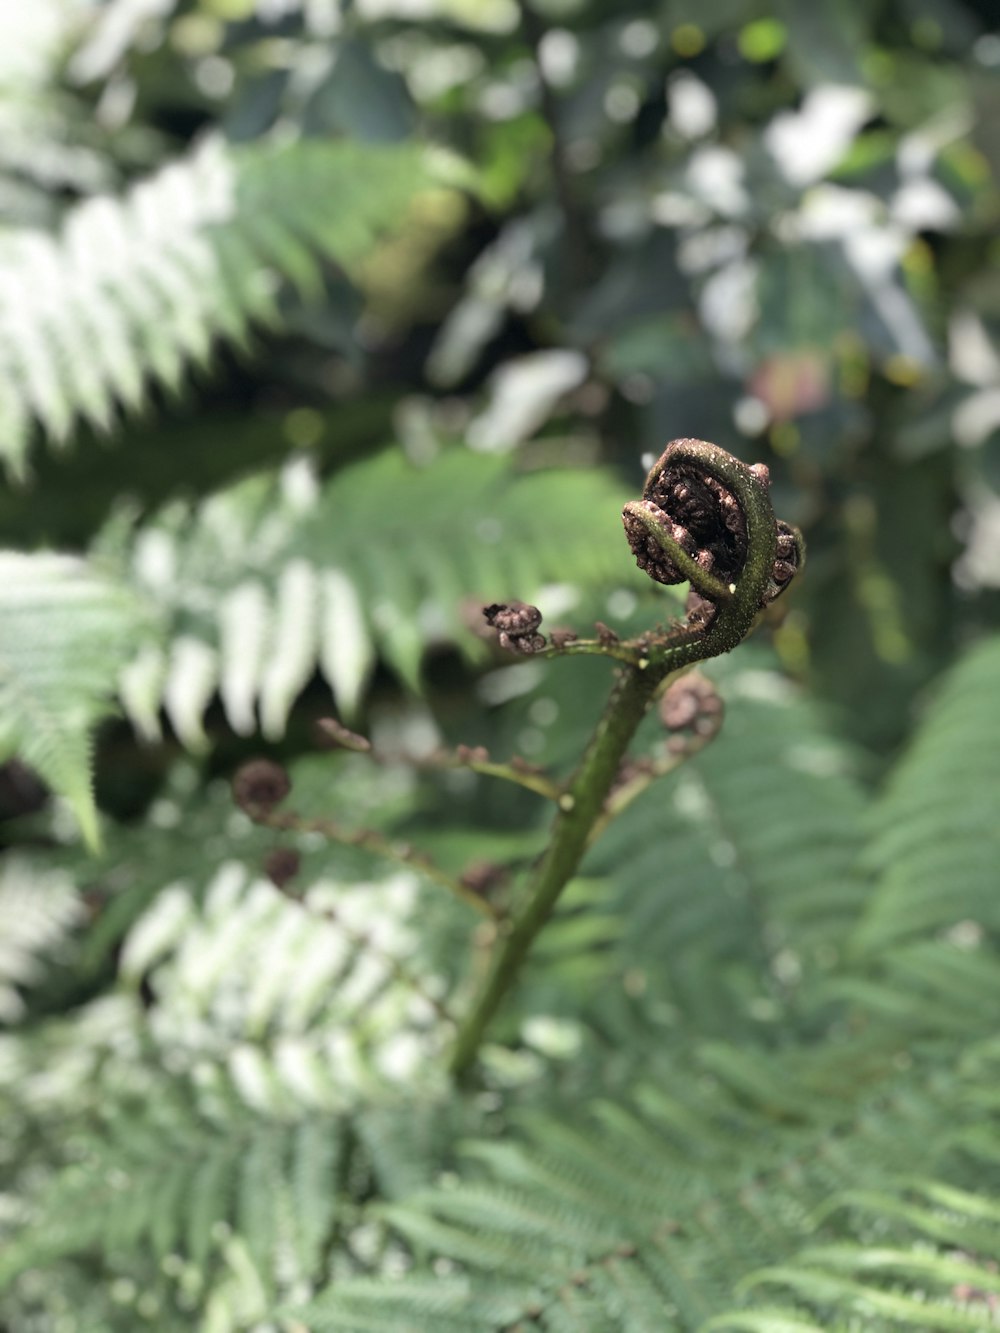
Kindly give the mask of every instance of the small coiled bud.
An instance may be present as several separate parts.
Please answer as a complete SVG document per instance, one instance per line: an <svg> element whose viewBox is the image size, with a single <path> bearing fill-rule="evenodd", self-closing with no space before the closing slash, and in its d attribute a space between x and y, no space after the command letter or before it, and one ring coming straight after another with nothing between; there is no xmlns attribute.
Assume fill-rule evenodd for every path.
<svg viewBox="0 0 1000 1333"><path fill-rule="evenodd" d="M735 645L751 629L754 615L781 594L804 564L805 548L800 532L789 524L775 519L770 498L770 471L764 463L748 465L709 442L692 439L672 440L647 476L642 499L625 504L622 519L637 564L655 580L668 585L686 581L692 586L684 629L700 636L716 631L717 643ZM720 617L723 606L734 608Z"/></svg>
<svg viewBox="0 0 1000 1333"><path fill-rule="evenodd" d="M490 758L488 749L482 745L474 746L459 744L455 750L455 757L460 764L483 764L489 762Z"/></svg>
<svg viewBox="0 0 1000 1333"><path fill-rule="evenodd" d="M537 607L521 602L512 602L507 604L492 604L483 609L483 615L489 625L498 632L499 645L508 651L529 655L546 649L546 639L537 631L543 616Z"/></svg>
<svg viewBox="0 0 1000 1333"><path fill-rule="evenodd" d="M291 789L291 781L285 768L272 760L256 759L243 764L236 772L232 782L233 797L237 805L253 818L259 818L267 815L286 799Z"/></svg>
<svg viewBox="0 0 1000 1333"><path fill-rule="evenodd" d="M772 602L785 591L792 580L800 570L805 561L805 543L799 530L782 520L776 522L777 532L776 555L772 571L764 596L764 604Z"/></svg>
<svg viewBox="0 0 1000 1333"><path fill-rule="evenodd" d="M301 857L299 852L289 847L276 847L269 851L264 858L263 867L265 874L277 888L281 889L298 874L301 866Z"/></svg>
<svg viewBox="0 0 1000 1333"><path fill-rule="evenodd" d="M543 651L546 646L545 637L539 634L530 634L515 636L503 630L498 636L498 641L501 647L508 651L525 655L529 655Z"/></svg>
<svg viewBox="0 0 1000 1333"><path fill-rule="evenodd" d="M535 632L542 621L542 614L537 607L520 601L507 604L493 604L485 608L483 614L488 623L499 632L505 632L515 637Z"/></svg>
<svg viewBox="0 0 1000 1333"><path fill-rule="evenodd" d="M670 684L659 702L659 714L664 727L671 733L667 748L671 754L682 754L690 748L698 748L716 735L722 724L724 713L724 704L713 683L699 673L689 673Z"/></svg>
<svg viewBox="0 0 1000 1333"><path fill-rule="evenodd" d="M480 897L487 899L505 884L509 876L507 868L497 863L485 860L473 861L460 877L460 884Z"/></svg>

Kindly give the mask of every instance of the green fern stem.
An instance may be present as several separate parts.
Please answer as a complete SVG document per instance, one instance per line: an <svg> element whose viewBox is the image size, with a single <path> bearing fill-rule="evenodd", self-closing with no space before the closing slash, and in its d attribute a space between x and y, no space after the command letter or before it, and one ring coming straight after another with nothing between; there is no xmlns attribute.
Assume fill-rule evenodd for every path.
<svg viewBox="0 0 1000 1333"><path fill-rule="evenodd" d="M606 706L580 764L563 795L547 849L538 862L522 902L501 929L486 978L457 1035L450 1066L454 1077L461 1078L471 1070L488 1025L514 982L536 936L542 930L597 831L602 830L616 812L608 799L633 735L661 686L672 673L735 648L751 631L764 604L776 557L777 527L769 495L766 469L751 468L713 444L697 440L673 441L647 478L647 493L666 465L691 464L723 485L737 501L746 524L747 554L735 583L720 590L714 618L708 628L675 630L646 642L621 645L638 655L620 669ZM681 552L700 591L711 596L716 582ZM643 525L675 560L680 548L657 524Z"/></svg>
<svg viewBox="0 0 1000 1333"><path fill-rule="evenodd" d="M561 893L577 869L627 749L660 684L669 671L669 666L629 666L622 667L602 716L576 774L561 799L550 842L537 867L523 905L502 930L482 990L459 1029L451 1060L451 1073L460 1078L468 1072L475 1060L486 1029L511 987L532 944L550 916Z"/></svg>

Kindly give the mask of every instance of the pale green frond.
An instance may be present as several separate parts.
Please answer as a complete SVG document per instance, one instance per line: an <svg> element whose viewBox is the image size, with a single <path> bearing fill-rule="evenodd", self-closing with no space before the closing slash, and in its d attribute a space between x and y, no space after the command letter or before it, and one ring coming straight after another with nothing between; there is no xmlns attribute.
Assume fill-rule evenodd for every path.
<svg viewBox="0 0 1000 1333"><path fill-rule="evenodd" d="M131 594L84 561L70 557L2 552L0 556L0 754L19 756L71 805L87 841L94 846L98 839L97 815L90 784L90 734L94 723L110 710L115 678L135 648L145 619Z"/></svg>
<svg viewBox="0 0 1000 1333"><path fill-rule="evenodd" d="M858 870L867 794L852 774L852 755L829 738L817 713L767 661L748 648L738 661L714 671L727 711L719 739L641 796L603 836L586 865L611 883L604 903L621 917L617 964L654 997L677 1006L701 1031L728 1033L793 1001L815 972L828 970L836 946L851 930L869 887ZM654 744L664 745L663 732L653 723Z"/></svg>
<svg viewBox="0 0 1000 1333"><path fill-rule="evenodd" d="M67 955L70 936L83 922L84 910L72 878L59 868L45 865L27 856L9 853L0 865L0 1025L16 1022L24 1013L23 993L43 977L51 961L59 961Z"/></svg>
<svg viewBox="0 0 1000 1333"><path fill-rule="evenodd" d="M143 735L153 732L157 695L179 737L192 749L204 746L203 716L217 690L234 731L280 738L297 698L317 670L327 679L337 708L351 717L376 659L381 656L414 690L420 688L423 653L434 642L454 642L469 653L478 648L470 629L483 605L518 591L528 596L547 582L606 583L626 569L616 509L617 487L612 478L593 472L516 473L510 460L454 449L419 467L395 449L342 469L323 485L303 485L302 465L294 462L284 474L251 478L189 510L173 505L137 532L126 576L142 597L159 604L176 627L166 663L145 644L123 675L122 701Z"/></svg>
<svg viewBox="0 0 1000 1333"><path fill-rule="evenodd" d="M410 1247L415 1264L405 1277L332 1283L302 1314L311 1327L337 1329L388 1327L407 1297L414 1298L408 1328L423 1333L443 1314L457 1326L496 1330L520 1325L551 1331L739 1330L965 1329L993 1327L997 1244L995 1184L979 1155L962 1173L968 1188L940 1186L930 1173L955 1176L954 1135L937 1133L944 1113L956 1133L977 1122L966 1073L928 1083L924 1068L898 1074L883 1067L870 1091L855 1099L831 1082L832 1095L787 1120L773 1096L756 1088L699 1086L684 1056L675 1052L665 1064L670 1087L648 1085L638 1092L642 1110L620 1105L527 1117L523 1139L471 1144L461 1177L378 1211ZM828 1052L803 1050L790 1059L757 1049L759 1080L787 1090L797 1081L823 1082ZM905 1175L918 1152L927 1174L923 1184ZM775 1286L790 1292L795 1308L774 1302ZM858 1180L880 1181L879 1191L854 1189Z"/></svg>
<svg viewBox="0 0 1000 1333"><path fill-rule="evenodd" d="M910 940L888 948L866 967L834 974L812 993L816 1003L834 1000L849 1003L857 1022L862 1019L889 1039L906 1040L907 1034L926 1033L963 1038L994 1031L1000 1021L1000 955L978 926L969 922L952 932L953 938Z"/></svg>
<svg viewBox="0 0 1000 1333"><path fill-rule="evenodd" d="M993 636L966 654L941 683L909 748L895 769L873 813L873 834L867 859L879 881L858 928L856 943L860 950L870 954L903 939L969 921L992 931L1000 924L1000 821L997 817L997 793L1000 788L1000 707L997 702L997 682L1000 677L1000 638Z"/></svg>
<svg viewBox="0 0 1000 1333"><path fill-rule="evenodd" d="M775 1308L752 1311L735 1311L710 1319L703 1324L700 1333L721 1333L725 1329L731 1333L827 1333L822 1326L804 1318L797 1311Z"/></svg>
<svg viewBox="0 0 1000 1333"><path fill-rule="evenodd" d="M368 1235L357 1217L360 1199L374 1188L386 1199L427 1182L452 1137L457 1113L440 1074L449 983L422 963L414 923L419 907L416 885L408 874L364 882L314 881L297 903L231 860L203 888L182 879L165 885L127 933L119 953L122 989L143 992L143 1003L105 999L36 1029L31 1039L0 1041L0 1107L7 1145L24 1144L16 1169L21 1203L15 1216L0 1215L0 1288L7 1292L25 1273L95 1256L107 1247L166 1273L164 1316L192 1280L202 1295L198 1307L233 1320L248 1282L258 1292L246 1328L285 1300L328 1279L332 1255L347 1272L369 1266ZM35 1162L38 1139L51 1132L60 1145ZM62 1127L66 1100L74 1104L75 1132L65 1140ZM200 843L188 853L193 865L205 854Z"/></svg>
<svg viewBox="0 0 1000 1333"><path fill-rule="evenodd" d="M846 1307L867 1322L873 1319L884 1319L894 1326L930 1333L939 1330L954 1330L966 1333L981 1333L995 1323L984 1308L977 1308L978 1302L968 1309L958 1309L954 1303L928 1299L922 1292L907 1294L883 1290L803 1266L783 1266L761 1270L755 1277L754 1284L789 1288L798 1296L825 1308Z"/></svg>
<svg viewBox="0 0 1000 1333"><path fill-rule="evenodd" d="M0 382L5 388L7 429L1 451L10 470L24 473L33 417L55 443L66 440L80 421L106 432L123 411L143 407L154 384L179 391L189 367L207 366L220 340L245 345L252 323L279 323L277 296L282 281L293 281L305 299L320 292L324 261L351 270L367 253L380 233L399 224L412 197L439 174L429 153L414 147L378 147L326 141L232 147L210 138L183 160L171 163L118 199L99 195L74 207L57 236L31 228L13 229L0 238Z"/></svg>
<svg viewBox="0 0 1000 1333"><path fill-rule="evenodd" d="M406 873L372 883L343 884L321 879L306 889L303 903L293 902L235 861L222 865L206 886L199 906L189 887L180 882L160 892L126 937L121 951L122 977L133 984L143 981L155 1004L157 1042L170 1051L174 1067L211 1060L207 1082L263 1114L286 1115L299 1106L336 1111L421 1077L432 1086L452 1027L446 1010L448 979L429 972L419 961L412 919L420 891L416 881Z"/></svg>
<svg viewBox="0 0 1000 1333"><path fill-rule="evenodd" d="M144 1254L161 1264L168 1255L183 1255L209 1283L223 1262L229 1234L235 1232L246 1249L267 1293L279 1283L290 1285L314 1274L334 1235L341 1212L350 1206L339 1188L345 1134L343 1123L333 1116L302 1117L293 1121L270 1120L227 1105L213 1113L199 1105L198 1094L147 1074L149 1088L160 1094L154 1116L135 1122L135 1102L109 1096L92 1131L75 1144L68 1167L52 1177L34 1203L40 1218L6 1243L0 1263L0 1287L7 1287L24 1268L90 1252L103 1245Z"/></svg>

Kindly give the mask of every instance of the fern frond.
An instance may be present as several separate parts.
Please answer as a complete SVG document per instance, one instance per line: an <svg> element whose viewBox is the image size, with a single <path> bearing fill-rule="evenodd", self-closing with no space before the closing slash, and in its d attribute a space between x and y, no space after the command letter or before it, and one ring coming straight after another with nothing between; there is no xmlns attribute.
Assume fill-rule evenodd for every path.
<svg viewBox="0 0 1000 1333"><path fill-rule="evenodd" d="M447 979L421 972L411 918L418 889L411 875L351 885L319 881L308 887L302 903L293 902L234 862L221 867L208 885L199 906L184 883L165 887L126 937L120 958L123 978L136 984L143 978L155 1001L152 1021L158 1042L188 1067L209 1059L220 1095L235 1095L260 1112L279 1115L298 1105L337 1110L420 1077L439 1083L434 1074L451 1027L446 1005Z"/></svg>
<svg viewBox="0 0 1000 1333"><path fill-rule="evenodd" d="M524 1141L471 1144L462 1179L378 1210L415 1256L413 1269L404 1278L346 1279L328 1288L302 1315L320 1331L387 1328L409 1299L411 1333L445 1326L500 1331L524 1325L554 1331L747 1329L752 1330L965 1329L993 1327L992 1293L1000 1288L992 1263L1000 1233L1000 1178L969 1134L981 1116L970 1097L974 1071L950 1069L929 1080L927 1067L901 1074L881 1068L871 1089L856 1100L830 1080L831 1095L791 1124L773 1117L774 1099L748 1087L699 1086L692 1066L674 1053L668 1063L670 1087L646 1085L627 1104L598 1104L588 1116L531 1116ZM783 1056L757 1051L759 1082L787 1088L792 1081L824 1082L829 1052L800 1052ZM791 1292L794 1305L774 1306L774 1287ZM921 1180L910 1174L919 1153ZM956 1156L958 1142L974 1162ZM858 1190L859 1180L879 1187Z"/></svg>
<svg viewBox="0 0 1000 1333"><path fill-rule="evenodd" d="M0 756L18 755L70 804L91 847L98 843L97 815L90 786L90 731L95 721L110 710L112 688L145 619L132 595L84 561L69 557L0 552Z"/></svg>
<svg viewBox="0 0 1000 1333"><path fill-rule="evenodd" d="M755 1311L733 1311L706 1321L702 1326L700 1333L720 1333L723 1329L733 1333L831 1333L828 1329L805 1318L803 1312L775 1307L759 1309Z"/></svg>
<svg viewBox="0 0 1000 1333"><path fill-rule="evenodd" d="M0 61L0 82L5 88L22 93L43 88L50 82L87 8L83 0L39 0L30 7L5 7L0 15L0 35L3 55Z"/></svg>
<svg viewBox="0 0 1000 1333"><path fill-rule="evenodd" d="M942 683L910 747L893 772L883 796L874 809L872 835L867 860L879 882L857 931L856 947L869 955L914 935L925 935L969 920L993 932L1000 927L1000 826L995 798L1000 787L1000 712L995 701L1000 670L1000 636L984 640L957 663Z"/></svg>
<svg viewBox="0 0 1000 1333"><path fill-rule="evenodd" d="M344 1126L334 1117L302 1118L287 1122L268 1120L227 1105L224 1118L206 1113L179 1085L147 1074L141 1100L107 1096L98 1124L73 1146L68 1166L53 1176L33 1202L33 1218L5 1248L0 1264L0 1287L7 1287L23 1269L104 1248L113 1253L131 1253L159 1261L178 1253L206 1274L217 1261L230 1228L237 1232L269 1289L277 1275L289 1286L320 1271L344 1200L340 1177L344 1144Z"/></svg>
<svg viewBox="0 0 1000 1333"><path fill-rule="evenodd" d="M702 1032L731 1033L793 1000L813 973L826 971L857 917L868 887L857 869L866 800L864 790L852 775L851 754L830 740L817 715L790 682L752 653L718 673L727 714L720 739L633 803L598 844L586 865L613 883L612 905L622 919L618 966L659 1001L669 1000Z"/></svg>
<svg viewBox="0 0 1000 1333"><path fill-rule="evenodd" d="M812 991L814 1004L832 1000L849 1003L854 1023L864 1022L888 1044L913 1038L918 1033L966 1041L995 1030L1000 1020L1000 954L972 929L961 938L907 941L883 951L869 968L836 973Z"/></svg>
<svg viewBox="0 0 1000 1333"><path fill-rule="evenodd" d="M957 1264L938 1254L924 1256L858 1247L853 1253L853 1267L863 1272L877 1272L879 1268L911 1277L920 1285L908 1292L887 1290L843 1276L840 1270L851 1267L852 1251L818 1251L814 1256L807 1251L796 1265L765 1269L754 1275L753 1286L765 1285L789 1288L797 1295L824 1309L851 1309L866 1320L866 1328L874 1318L887 1325L924 1331L963 1330L967 1333L982 1333L990 1327L1000 1327L1000 1319L992 1317L996 1302L989 1293L996 1288L995 1273L981 1293L977 1277L989 1271L975 1264ZM930 1283L952 1287L952 1299L933 1299L923 1289ZM978 1292L974 1300L955 1301L955 1288Z"/></svg>
<svg viewBox="0 0 1000 1333"><path fill-rule="evenodd" d="M454 449L419 467L395 449L345 468L319 489L296 462L280 477L258 477L213 497L193 511L174 505L137 534L126 578L145 596L165 605L176 629L167 655L144 646L122 677L124 707L143 731L151 732L162 704L181 739L194 748L204 743L203 713L218 689L231 726L240 733L280 737L294 700L317 669L328 679L338 707L348 716L356 710L369 673L379 655L417 690L424 648L434 641L474 642L463 618L465 600L491 601L553 581L605 582L624 570L614 482L602 473L565 471L517 475L508 459Z"/></svg>
<svg viewBox="0 0 1000 1333"><path fill-rule="evenodd" d="M10 854L0 866L0 1025L15 1022L25 1012L21 991L37 982L44 973L47 961L63 954L72 932L82 922L83 910L74 884L69 876L56 867L39 865L24 856Z"/></svg>
<svg viewBox="0 0 1000 1333"><path fill-rule="evenodd" d="M327 1281L331 1271L355 1271L370 1264L370 1229L358 1228L358 1202L373 1191L388 1199L428 1184L466 1113L436 1074L449 1030L442 983L423 968L408 919L415 885L406 877L356 884L316 883L306 892L309 912L232 863L223 866L200 897L182 882L166 886L128 934L120 953L124 989L143 988L144 1004L119 996L0 1044L0 1110L6 1129L0 1160L18 1179L19 1213L0 1217L0 1288L18 1282L20 1274L101 1255L133 1276L152 1265L160 1287L171 1273L180 1285L162 1294L164 1328L175 1302L196 1283L200 1311L229 1327L249 1330L271 1313L275 1302ZM73 1134L65 1135L66 1106L73 1106ZM248 1283L258 1297L246 1304Z"/></svg>
<svg viewBox="0 0 1000 1333"><path fill-rule="evenodd" d="M245 345L252 324L278 324L277 287L288 280L306 300L320 290L324 260L350 268L363 258L380 232L398 223L413 195L434 177L429 153L412 147L384 148L323 141L231 147L211 138L185 159L172 163L121 198L94 197L73 209L58 238L34 229L17 229L0 238L0 451L12 472L23 473L34 420L56 444L67 439L78 420L108 431L120 409L135 410L147 401L152 384L178 391L188 368L206 366L219 340Z"/></svg>

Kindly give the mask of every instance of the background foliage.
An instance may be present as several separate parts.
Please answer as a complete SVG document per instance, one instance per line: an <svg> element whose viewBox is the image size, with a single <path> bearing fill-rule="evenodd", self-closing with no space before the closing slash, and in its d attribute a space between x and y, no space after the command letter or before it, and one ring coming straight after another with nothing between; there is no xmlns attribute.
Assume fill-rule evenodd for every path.
<svg viewBox="0 0 1000 1333"><path fill-rule="evenodd" d="M0 1326L9 1333L357 1330L979 1330L1000 1322L998 1115L1000 675L1000 271L995 13L986 0L612 2L586 0L35 0L0 15L0 815ZM241 759L266 752L290 765L296 811L425 849L445 872L507 885L544 842L541 800L462 769L414 767L438 745L475 744L565 771L580 751L609 681L602 661L509 662L474 633L483 601L533 597L552 623L605 620L630 633L671 613L629 562L617 513L667 438L702 436L770 467L776 510L806 530L809 574L754 644L711 668L728 707L721 738L632 805L586 860L484 1051L482 1085L461 1094L446 1085L441 1060L482 959L481 922L404 851L394 862L305 831L279 839L234 808L227 781ZM383 761L323 749L313 724L333 709L377 740ZM280 845L302 861L285 895L264 873ZM638 748L662 745L651 721Z"/></svg>

